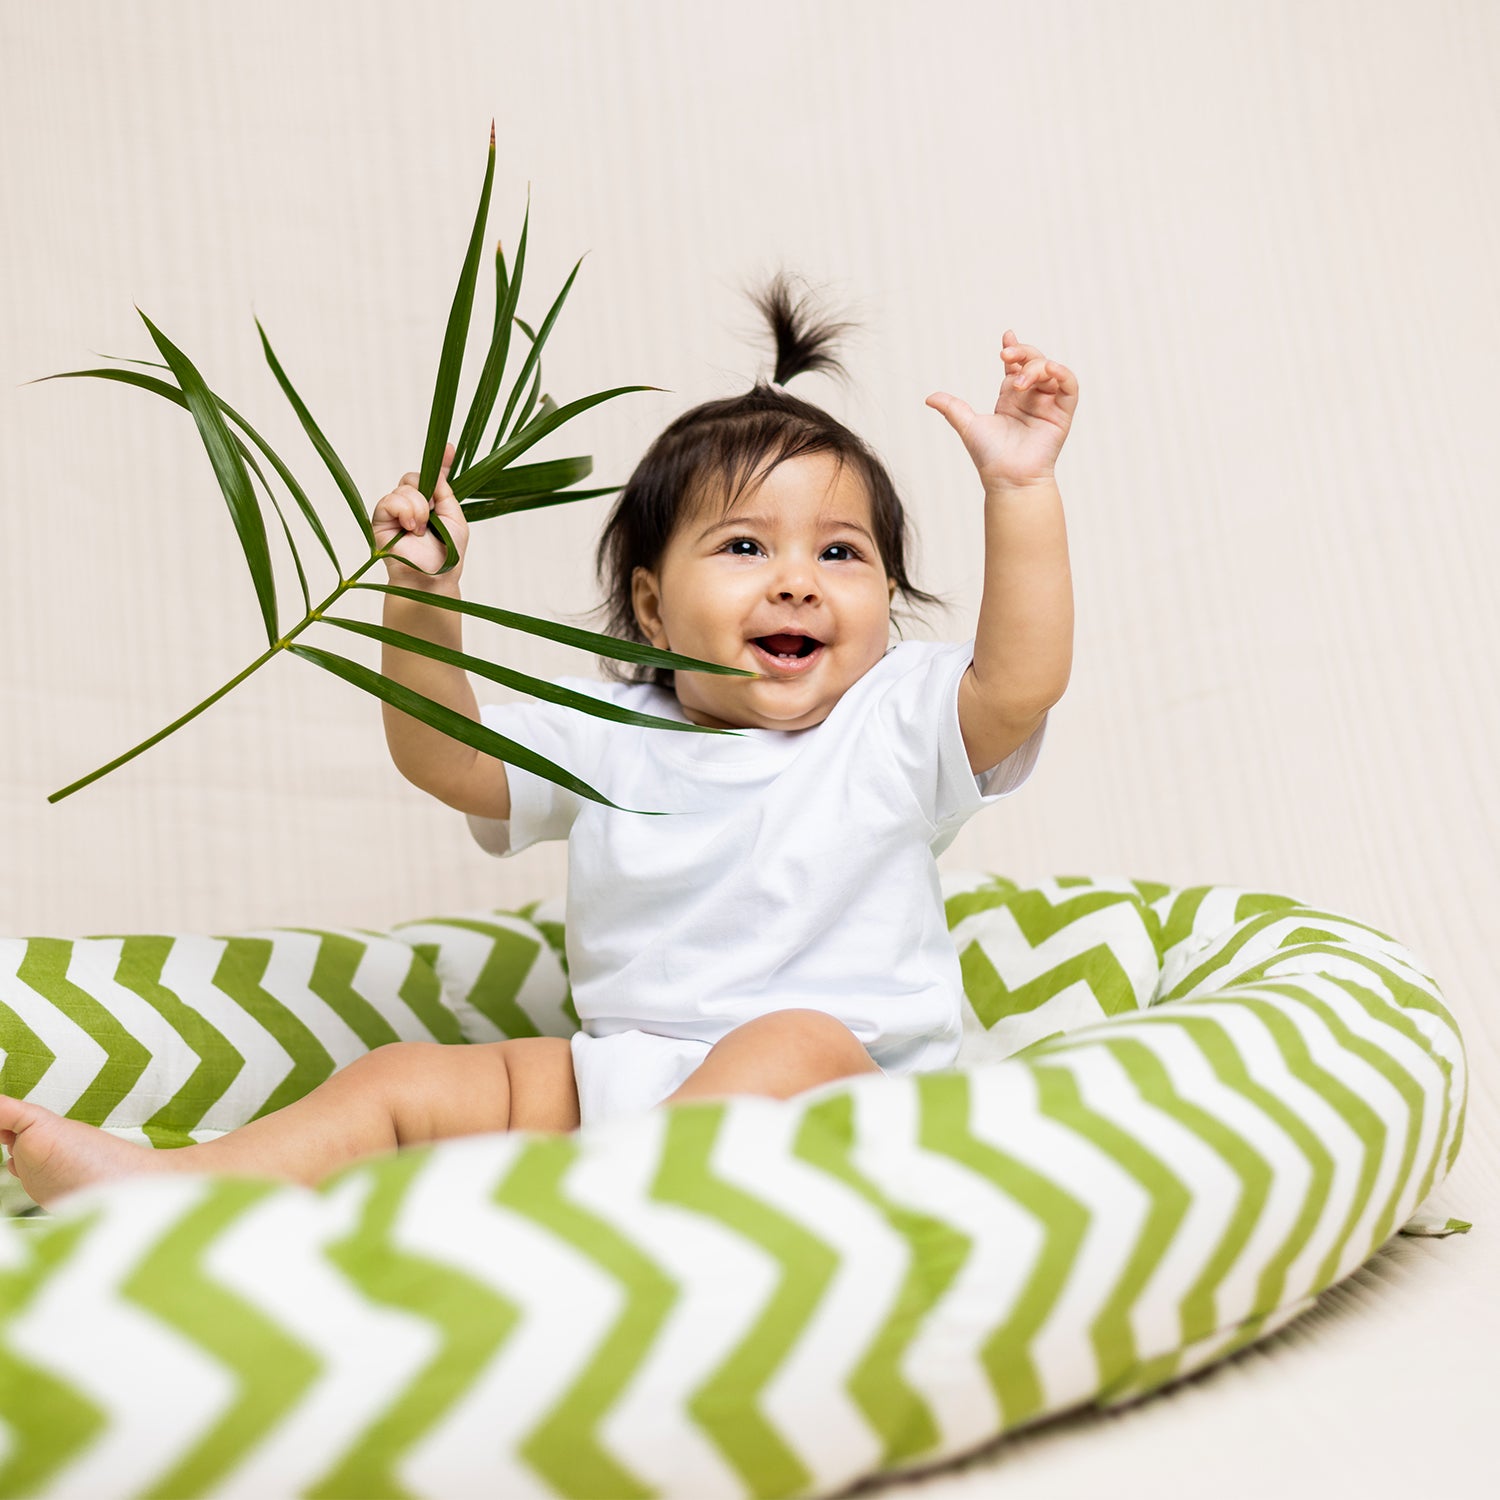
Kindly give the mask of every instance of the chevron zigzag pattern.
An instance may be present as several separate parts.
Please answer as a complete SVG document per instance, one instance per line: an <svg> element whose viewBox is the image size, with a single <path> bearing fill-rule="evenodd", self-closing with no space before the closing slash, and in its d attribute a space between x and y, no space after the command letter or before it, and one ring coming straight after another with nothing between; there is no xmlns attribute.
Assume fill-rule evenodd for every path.
<svg viewBox="0 0 1500 1500"><path fill-rule="evenodd" d="M901 1080L867 1075L782 1102L750 1098L677 1107L571 1136L486 1135L451 1140L354 1164L311 1189L275 1180L163 1174L98 1185L65 1199L54 1216L0 1223L0 1495L131 1497L155 1494L775 1497L829 1495L868 1475L923 1468L1075 1406L1126 1404L1269 1335L1371 1256L1451 1168L1461 1142L1467 1080L1461 1041L1433 980L1407 948L1361 922L1269 893L1074 876L1027 886L979 873L945 877L944 895L972 1009L957 1069ZM154 1121L159 1146L252 1117L380 1031L457 1041L569 1028L561 910L538 903L522 912L422 920L388 934L340 933L320 964L316 935L251 935L239 969L228 961L235 939L98 939L97 963L0 939L0 1087L127 1131ZM186 974L212 975L221 999L187 985Z"/></svg>

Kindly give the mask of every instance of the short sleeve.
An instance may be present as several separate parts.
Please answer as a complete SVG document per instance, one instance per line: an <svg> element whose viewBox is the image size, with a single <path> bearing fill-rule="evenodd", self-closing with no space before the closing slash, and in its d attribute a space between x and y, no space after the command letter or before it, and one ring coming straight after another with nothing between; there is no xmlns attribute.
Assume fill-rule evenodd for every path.
<svg viewBox="0 0 1500 1500"><path fill-rule="evenodd" d="M995 766L977 774L971 770L958 716L958 685L973 659L974 639L961 642L906 642L897 650L910 652L913 665L893 676L888 688L877 697L874 711L896 765L934 831L933 853L942 851L968 817L1018 790L1029 778L1039 756L1048 721L1046 716L1031 736Z"/></svg>
<svg viewBox="0 0 1500 1500"><path fill-rule="evenodd" d="M470 813L465 815L471 835L487 853L506 858L544 840L567 840L583 799L576 793L530 771L506 762L511 808L510 819L490 819ZM512 703L480 705L481 723L586 781L591 781L587 763L591 726L604 722L578 710L531 697ZM550 680L556 685L602 697L600 683L592 679L564 677Z"/></svg>

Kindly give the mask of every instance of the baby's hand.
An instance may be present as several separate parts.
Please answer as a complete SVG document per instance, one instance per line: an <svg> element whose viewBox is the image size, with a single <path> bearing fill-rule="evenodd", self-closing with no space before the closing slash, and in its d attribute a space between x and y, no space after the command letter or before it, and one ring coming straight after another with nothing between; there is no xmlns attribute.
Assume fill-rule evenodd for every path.
<svg viewBox="0 0 1500 1500"><path fill-rule="evenodd" d="M1066 437L1078 399L1078 380L1066 366L1045 358L1036 347L1019 343L1012 329L1005 332L1002 353L1007 369L993 415L979 415L964 401L945 392L936 392L924 403L941 412L960 435L987 488L1016 488L1051 480L1057 455Z"/></svg>
<svg viewBox="0 0 1500 1500"><path fill-rule="evenodd" d="M377 503L371 521L377 549L385 549L395 538L402 538L385 561L389 582L415 588L456 584L461 573L469 528L459 503L446 479L456 452L451 441L446 447L430 505L418 487L420 474L408 471L397 486ZM445 525L459 554L459 562L442 578L430 578L446 559L446 547L426 523L432 510ZM396 561L403 558L410 559L415 568Z"/></svg>

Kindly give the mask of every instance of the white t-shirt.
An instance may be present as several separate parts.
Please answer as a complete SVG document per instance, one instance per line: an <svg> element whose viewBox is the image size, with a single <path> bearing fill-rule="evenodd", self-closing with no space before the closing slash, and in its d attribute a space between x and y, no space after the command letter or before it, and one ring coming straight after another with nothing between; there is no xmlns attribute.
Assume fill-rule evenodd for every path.
<svg viewBox="0 0 1500 1500"><path fill-rule="evenodd" d="M544 839L568 839L566 950L574 1004L586 1033L599 1037L634 1029L713 1042L747 1019L781 1008L812 1007L840 1018L889 1074L951 1066L961 1036L962 977L944 911L936 859L969 816L1021 787L1035 766L1047 722L1000 764L977 777L969 767L958 718L958 683L973 657L974 639L963 642L904 641L846 690L822 723L800 731L742 728L740 737L624 725L537 699L481 706L481 722L570 771L621 807L674 814L654 817L607 807L509 764L510 820L466 816L474 838L490 853L506 857ZM553 682L649 714L690 723L674 694L656 686L560 676Z"/></svg>

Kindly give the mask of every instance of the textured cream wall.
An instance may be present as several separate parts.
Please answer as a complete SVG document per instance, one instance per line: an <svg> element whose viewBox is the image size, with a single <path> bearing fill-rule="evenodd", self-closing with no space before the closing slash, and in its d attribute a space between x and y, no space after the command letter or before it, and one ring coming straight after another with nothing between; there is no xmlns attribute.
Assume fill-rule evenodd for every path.
<svg viewBox="0 0 1500 1500"><path fill-rule="evenodd" d="M23 382L113 353L155 357L137 302L316 487L338 542L356 537L261 359L252 310L372 504L420 455L438 347L479 188L491 115L500 133L490 230L513 248L532 184L526 318L539 320L580 254L588 254L545 355L546 385L560 401L623 383L670 387L597 407L534 455L592 452L597 484L621 484L652 435L688 404L745 388L769 357L742 283L787 264L864 325L845 350L855 387L812 375L797 383L877 444L911 501L919 581L959 601L924 633L952 639L973 631L982 580L980 496L962 444L924 397L937 388L992 402L1007 324L1078 372L1082 403L1057 472L1069 519L1077 608L1075 668L1032 783L966 827L943 867L1231 882L1303 895L1397 933L1427 959L1467 1024L1478 1083L1471 1137L1494 1143L1493 935L1500 915L1496 524L1498 8L1486 3L785 4L168 3L0 7L0 399L5 553L0 898L9 932L59 934L321 922L366 925L562 892L563 845L495 862L469 841L461 818L403 781L388 760L377 702L293 659L278 660L159 748L58 804L44 798L164 726L251 661L264 638L234 532L190 420L154 397L104 381ZM590 559L608 498L475 528L466 592L528 612L575 619L597 601ZM595 671L591 657L497 630L468 632L469 647L540 675ZM375 645L326 629L321 643L375 664ZM1496 1175L1469 1151L1458 1180L1493 1195ZM328 589L326 558L307 542L314 587Z"/></svg>

